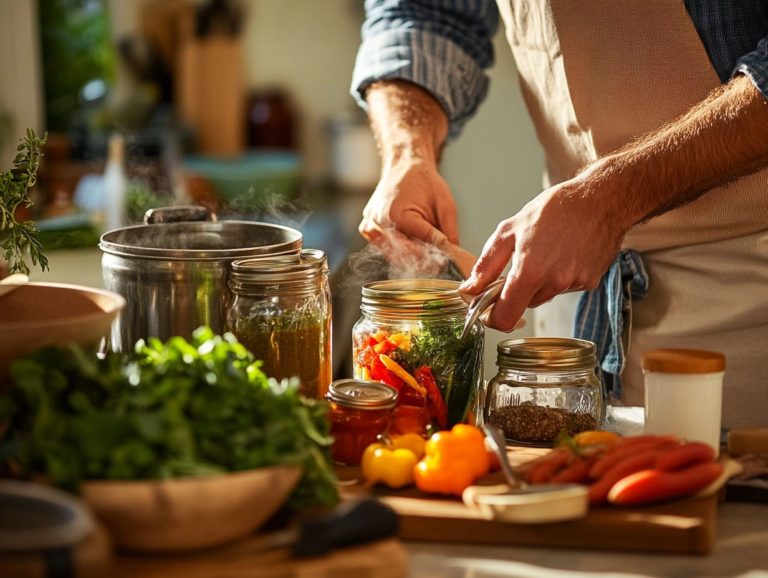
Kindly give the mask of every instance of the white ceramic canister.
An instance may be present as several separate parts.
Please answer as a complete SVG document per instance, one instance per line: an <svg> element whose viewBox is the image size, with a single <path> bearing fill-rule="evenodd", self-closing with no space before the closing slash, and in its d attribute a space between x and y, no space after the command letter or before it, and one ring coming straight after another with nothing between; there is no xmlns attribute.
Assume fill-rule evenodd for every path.
<svg viewBox="0 0 768 578"><path fill-rule="evenodd" d="M661 349L645 352L642 357L642 366L645 377L645 432L653 434L673 434L688 440L706 442L719 452L721 429L722 391L725 366L725 355L716 352L682 349Z"/></svg>

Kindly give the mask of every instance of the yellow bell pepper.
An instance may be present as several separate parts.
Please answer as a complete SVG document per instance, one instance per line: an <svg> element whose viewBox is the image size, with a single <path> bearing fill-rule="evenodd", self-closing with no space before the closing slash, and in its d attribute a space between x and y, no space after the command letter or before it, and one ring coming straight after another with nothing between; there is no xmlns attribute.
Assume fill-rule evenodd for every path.
<svg viewBox="0 0 768 578"><path fill-rule="evenodd" d="M371 444L366 449L362 458L362 473L369 484L383 483L391 488L400 488L413 483L413 471L419 459L411 450L403 448L391 449L381 444Z"/></svg>
<svg viewBox="0 0 768 578"><path fill-rule="evenodd" d="M403 448L411 451L420 459L424 456L426 440L421 435L414 433L408 433L392 437L390 445L390 449L398 449Z"/></svg>

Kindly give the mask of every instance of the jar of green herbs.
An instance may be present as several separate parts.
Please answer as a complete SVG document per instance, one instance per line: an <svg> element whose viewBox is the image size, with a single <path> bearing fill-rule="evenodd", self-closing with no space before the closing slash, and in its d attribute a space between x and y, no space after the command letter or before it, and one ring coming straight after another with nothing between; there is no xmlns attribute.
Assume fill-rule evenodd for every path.
<svg viewBox="0 0 768 578"><path fill-rule="evenodd" d="M298 255L244 259L233 262L229 285L235 297L228 315L228 327L256 358L263 361L262 369L267 376L279 379L297 377L301 380L300 390L305 397L324 398L332 379L331 342L331 305L326 255L320 250L305 249Z"/></svg>

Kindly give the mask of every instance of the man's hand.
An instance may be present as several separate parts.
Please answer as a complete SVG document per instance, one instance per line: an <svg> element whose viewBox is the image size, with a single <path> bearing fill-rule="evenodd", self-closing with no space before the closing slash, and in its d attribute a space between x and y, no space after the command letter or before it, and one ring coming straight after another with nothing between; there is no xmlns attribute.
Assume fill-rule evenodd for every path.
<svg viewBox="0 0 768 578"><path fill-rule="evenodd" d="M511 266L499 299L490 312L487 324L502 331L512 331L527 307L535 307L550 300L560 293L595 288L617 254L627 227L620 220L610 216L611 203L594 203L600 196L587 193L589 182L577 178L542 192L514 216L501 222L488 240L470 278L461 287L461 291L474 296L500 275L511 260Z"/></svg>
<svg viewBox="0 0 768 578"><path fill-rule="evenodd" d="M459 289L471 295L479 293L512 262L503 290L489 318L489 326L509 331L528 307L540 305L562 292L594 288L618 252L623 236L635 224L692 201L711 188L768 165L768 103L747 77L737 77L727 85L720 87L680 118L613 153L594 162L573 179L544 191L514 216L501 222L487 242L471 276Z"/></svg>
<svg viewBox="0 0 768 578"><path fill-rule="evenodd" d="M447 184L439 174L434 163L415 161L400 161L396 165L384 168L380 181L363 212L363 218L359 228L361 234L370 241L375 241L380 236L382 229L395 228L406 236L439 246L445 237L453 243L458 243L458 235L455 203Z"/></svg>
<svg viewBox="0 0 768 578"><path fill-rule="evenodd" d="M439 153L448 131L448 121L442 108L432 96L414 84L398 80L376 83L369 88L366 95L371 123L376 137L382 161L381 180L365 208L359 230L364 237L375 242L382 230L394 228L405 236L440 246L447 239L453 243L458 243L458 231L455 204L448 185L439 174L437 167Z"/></svg>

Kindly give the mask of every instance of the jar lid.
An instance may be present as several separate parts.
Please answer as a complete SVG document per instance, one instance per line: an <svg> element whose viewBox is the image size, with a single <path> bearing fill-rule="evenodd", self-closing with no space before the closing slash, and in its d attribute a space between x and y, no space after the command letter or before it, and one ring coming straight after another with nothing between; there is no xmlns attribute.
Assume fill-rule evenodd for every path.
<svg viewBox="0 0 768 578"><path fill-rule="evenodd" d="M343 379L335 381L329 386L329 390L326 396L328 400L345 407L368 410L381 409L387 409L395 407L399 393L391 386L378 382L354 379Z"/></svg>
<svg viewBox="0 0 768 578"><path fill-rule="evenodd" d="M717 352L689 349L658 349L644 352L642 356L642 368L644 372L652 372L682 374L696 374L717 373L725 370L725 356Z"/></svg>
<svg viewBox="0 0 768 578"><path fill-rule="evenodd" d="M397 279L365 283L362 288L362 299L361 310L367 313L413 316L439 316L448 313L465 313L468 306L462 299L458 290L459 282L455 281L435 279Z"/></svg>
<svg viewBox="0 0 768 578"><path fill-rule="evenodd" d="M514 369L528 371L546 371L592 369L598 364L595 352L595 343L585 340L570 338L530 337L505 340L499 343L497 347L497 365L501 368Z"/></svg>
<svg viewBox="0 0 768 578"><path fill-rule="evenodd" d="M230 287L235 292L246 292L250 289L262 287L266 285L289 284L311 285L328 273L327 259L323 251L315 249L303 249L299 254L241 259L233 262L231 266Z"/></svg>

